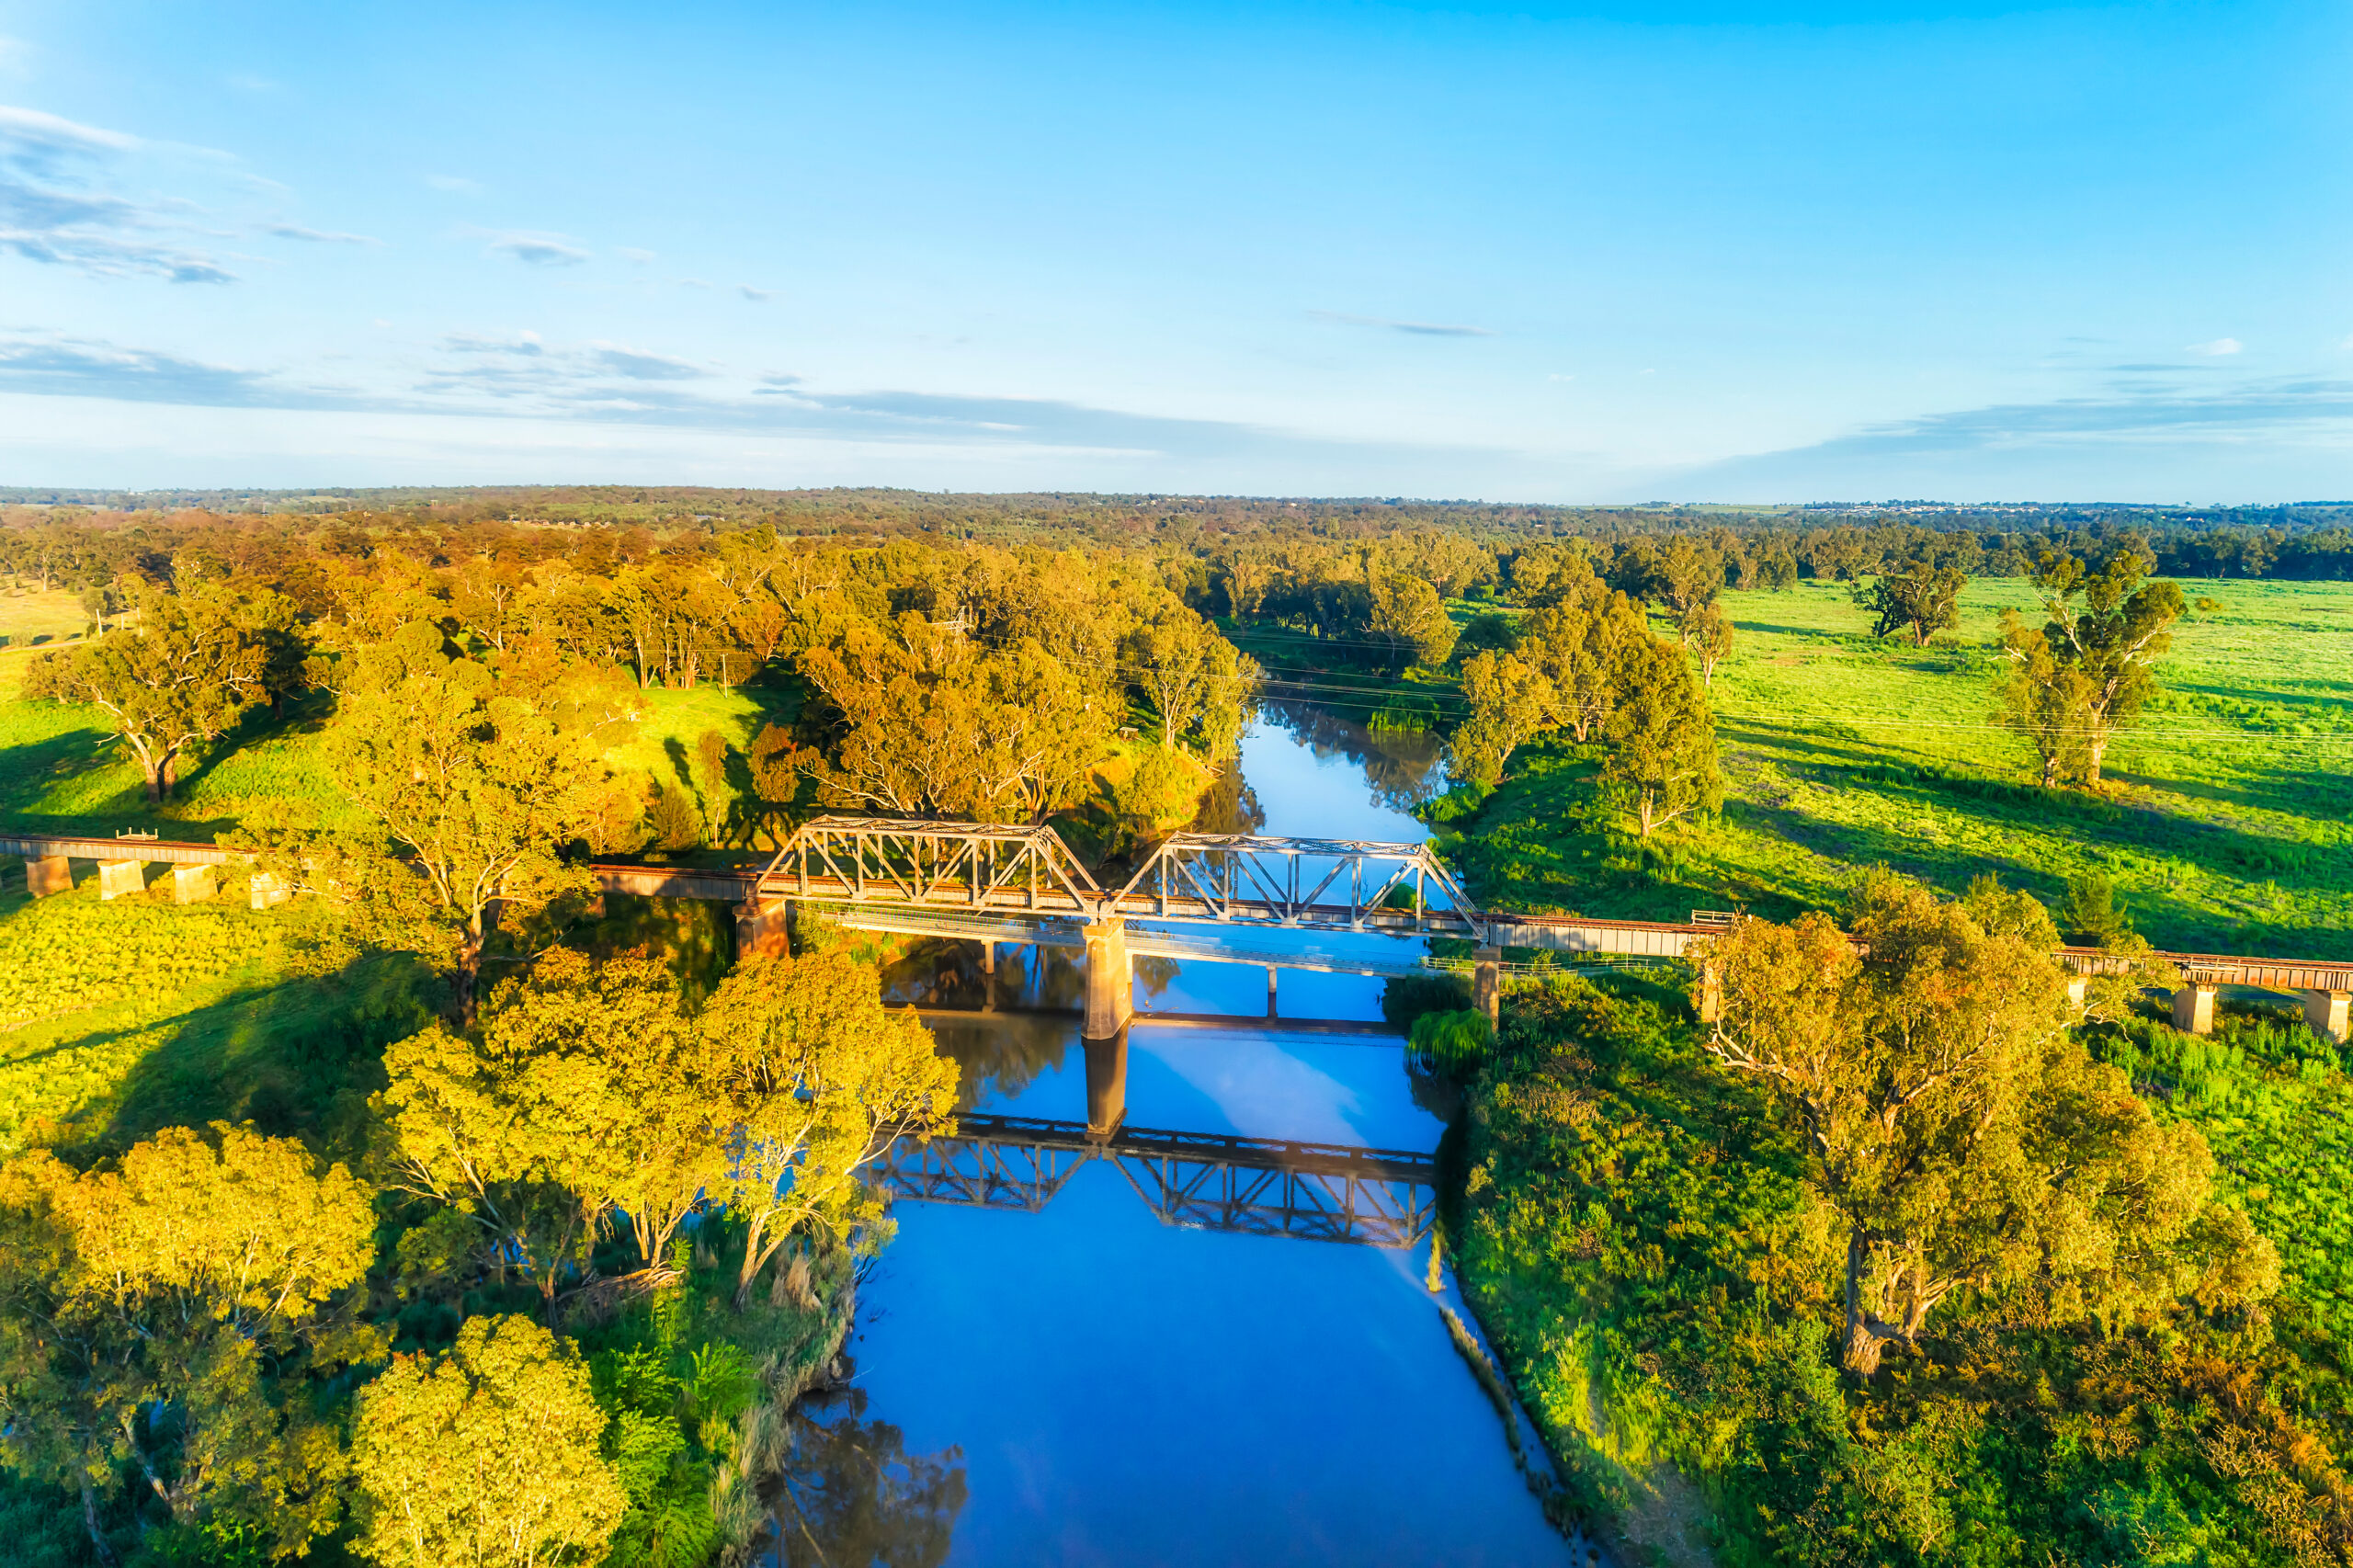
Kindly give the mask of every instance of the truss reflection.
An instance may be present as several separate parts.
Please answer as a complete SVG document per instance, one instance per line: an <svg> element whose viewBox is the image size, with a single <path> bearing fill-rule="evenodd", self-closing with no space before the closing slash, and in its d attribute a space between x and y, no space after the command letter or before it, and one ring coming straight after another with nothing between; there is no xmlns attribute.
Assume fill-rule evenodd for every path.
<svg viewBox="0 0 2353 1568"><path fill-rule="evenodd" d="M1109 1160L1164 1224L1398 1248L1414 1245L1427 1235L1435 1210L1435 1158L1431 1154L1314 1142L1136 1128L1092 1137L1084 1122L967 1113L953 1134L896 1143L875 1165L878 1178L893 1196L910 1200L1031 1211L1041 1211L1085 1163Z"/></svg>

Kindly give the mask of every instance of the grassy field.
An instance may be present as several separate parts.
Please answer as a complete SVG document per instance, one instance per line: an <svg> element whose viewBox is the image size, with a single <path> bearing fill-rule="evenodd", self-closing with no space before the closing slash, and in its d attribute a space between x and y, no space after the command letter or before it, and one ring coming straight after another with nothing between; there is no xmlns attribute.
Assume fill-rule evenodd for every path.
<svg viewBox="0 0 2353 1568"><path fill-rule="evenodd" d="M327 1137L355 1125L369 1091L375 1047L422 1024L427 983L413 960L398 955L371 957L333 974L302 966L287 938L315 914L300 904L256 914L229 887L216 902L178 907L170 902L169 886L103 903L88 873L73 892L34 902L20 888L0 897L0 1157L13 1153L36 1133L45 1141L122 1147L161 1126L250 1119L268 1131Z"/></svg>
<svg viewBox="0 0 2353 1568"><path fill-rule="evenodd" d="M1646 848L1630 849L1594 801L1594 759L1570 747L1535 746L1515 757L1506 783L1477 807L1458 793L1434 809L1446 848L1495 904L1633 917L1682 919L1691 908L1746 907L1772 916L1836 903L1855 867L1881 861L1953 892L1984 871L2054 903L2073 874L2106 872L2144 936L2173 949L2341 957L2353 946L2353 586L2249 581L2188 585L2221 605L2183 623L2160 670L2165 693L2109 753L2109 790L2100 796L2036 790L2025 743L1987 724L1997 707L1996 616L2005 606L2031 608L2025 584L1995 578L1969 585L1961 626L1926 649L1869 636L1869 621L1836 585L1725 595L1740 640L1713 683L1728 799L1720 819L1676 824Z"/></svg>
<svg viewBox="0 0 2353 1568"><path fill-rule="evenodd" d="M78 636L90 619L77 595L59 588L43 593L36 589L12 587L0 591L0 647L21 648Z"/></svg>

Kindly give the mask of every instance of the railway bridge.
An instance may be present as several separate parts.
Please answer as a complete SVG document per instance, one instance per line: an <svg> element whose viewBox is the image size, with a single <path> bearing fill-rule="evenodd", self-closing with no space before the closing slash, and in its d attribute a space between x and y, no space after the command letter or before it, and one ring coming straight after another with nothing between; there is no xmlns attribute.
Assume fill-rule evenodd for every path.
<svg viewBox="0 0 2353 1568"><path fill-rule="evenodd" d="M794 904L813 905L849 927L978 941L989 970L999 942L1065 948L1084 952L1086 993L1082 1037L1089 1048L1090 1079L1124 1080L1124 1032L1132 1012L1132 959L1140 954L1267 966L1269 981L1284 966L1383 975L1423 969L1420 954L1358 947L1346 954L1299 951L1266 942L1277 931L1455 938L1472 942L1473 996L1493 1017L1512 948L1577 964L1682 960L1693 943L1722 932L1734 916L1699 911L1686 924L1608 920L1481 911L1426 844L1177 833L1160 842L1122 886L1102 887L1051 827L828 815L802 824L758 871L597 864L592 872L603 891L733 903L739 952L782 945ZM105 897L141 889L145 863L170 864L177 898L210 897L218 867L251 857L235 848L130 835L113 837L0 834L0 854L24 857L28 891L37 896L71 888L70 860L96 860ZM2176 1025L2192 1033L2211 1033L2219 987L2234 984L2301 994L2311 1027L2338 1042L2347 1040L2353 961L2157 952L2181 977L2172 1000ZM2058 956L2082 984L2121 961L2096 949L2063 948ZM286 895L257 873L250 883L256 905ZM1699 976L1702 1017L1712 1014L1710 976Z"/></svg>

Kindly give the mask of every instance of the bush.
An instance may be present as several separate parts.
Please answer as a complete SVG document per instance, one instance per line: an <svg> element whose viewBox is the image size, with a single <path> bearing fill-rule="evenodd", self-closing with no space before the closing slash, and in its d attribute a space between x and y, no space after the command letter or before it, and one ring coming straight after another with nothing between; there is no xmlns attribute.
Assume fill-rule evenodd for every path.
<svg viewBox="0 0 2353 1568"><path fill-rule="evenodd" d="M1487 1059L1494 1046L1495 1031L1483 1012L1473 1007L1455 1011L1426 1013L1415 1020L1410 1032L1410 1049L1425 1066L1460 1079L1470 1078Z"/></svg>

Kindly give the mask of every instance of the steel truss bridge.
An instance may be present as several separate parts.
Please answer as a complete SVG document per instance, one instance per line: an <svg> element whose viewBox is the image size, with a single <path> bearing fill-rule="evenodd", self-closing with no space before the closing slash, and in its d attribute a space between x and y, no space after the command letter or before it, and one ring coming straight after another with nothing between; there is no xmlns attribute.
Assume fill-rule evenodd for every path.
<svg viewBox="0 0 2353 1568"><path fill-rule="evenodd" d="M1411 1247L1427 1235L1435 1215L1435 1157L1429 1154L1303 1142L1132 1128L1097 1136L1085 1123L1000 1115L965 1114L954 1132L897 1142L873 1166L882 1186L897 1199L1034 1212L1041 1210L1084 1165L1098 1160L1113 1163L1162 1222L1170 1225L1398 1248Z"/></svg>
<svg viewBox="0 0 2353 1568"><path fill-rule="evenodd" d="M603 892L740 903L752 909L780 899L840 904L842 924L938 935L914 922L959 915L1003 921L998 940L1050 940L1053 926L1130 918L1214 925L1466 937L1485 945L1596 958L1680 959L1690 942L1722 932L1722 921L1641 922L1479 911L1427 846L1364 841L1185 835L1170 837L1120 890L1102 890L1051 828L832 816L804 824L761 872L619 865L590 868ZM39 831L0 835L0 854L53 865L62 875L39 891L64 891L67 860L219 866L252 858L233 846ZM2158 951L2145 956L2172 965L2189 986L2238 985L2337 998L2353 992L2353 960ZM2114 969L2116 955L2070 947L2056 956L2074 974L2090 976ZM1320 968L1314 956L1251 953L1233 960ZM1134 952L1152 951L1155 937L1130 938ZM1392 895L1410 887L1409 907L1391 907Z"/></svg>
<svg viewBox="0 0 2353 1568"><path fill-rule="evenodd" d="M1160 843L1125 885L1111 891L1098 885L1051 828L825 816L801 825L755 881L756 895L915 911L1070 919L1087 924L1129 918L1223 925L1482 937L1482 916L1447 869L1424 845L1350 840L1176 834Z"/></svg>

